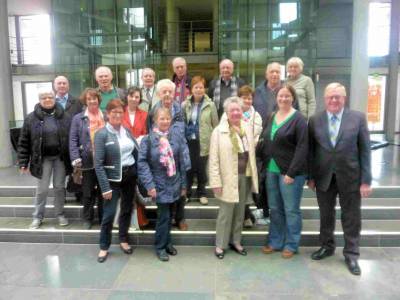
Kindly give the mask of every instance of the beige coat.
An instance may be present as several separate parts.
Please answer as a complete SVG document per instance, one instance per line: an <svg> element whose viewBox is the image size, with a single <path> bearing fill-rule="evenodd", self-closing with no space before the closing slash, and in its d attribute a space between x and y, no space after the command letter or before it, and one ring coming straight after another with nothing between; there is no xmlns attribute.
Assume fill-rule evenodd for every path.
<svg viewBox="0 0 400 300"><path fill-rule="evenodd" d="M239 177L238 172L238 156L233 153L233 147L229 135L229 125L227 119L222 119L220 123L213 131L211 137L209 159L209 179L210 187L213 188L222 187L222 194L217 197L223 201L232 203L239 202L239 198L238 181ZM252 129L248 126L243 125L245 130L249 145L249 157L250 169L252 176L252 191L256 193L258 192L258 178L256 164L254 139Z"/></svg>
<svg viewBox="0 0 400 300"><path fill-rule="evenodd" d="M248 122L244 122L246 125L251 127L253 131L253 136L255 141L255 145L257 145L259 139L262 132L263 126L262 119L260 115L257 111L255 111L254 107L251 107L251 117ZM221 120L226 120L227 118L225 111L221 117Z"/></svg>

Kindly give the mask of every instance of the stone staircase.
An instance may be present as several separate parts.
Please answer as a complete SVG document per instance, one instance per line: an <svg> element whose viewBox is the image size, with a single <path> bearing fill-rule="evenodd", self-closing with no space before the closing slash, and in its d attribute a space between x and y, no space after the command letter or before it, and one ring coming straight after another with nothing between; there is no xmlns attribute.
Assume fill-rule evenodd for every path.
<svg viewBox="0 0 400 300"><path fill-rule="evenodd" d="M1 186L0 191L0 242L54 243L97 244L99 239L99 226L95 225L91 230L83 229L81 218L82 210L82 205L74 201L72 197L67 197L65 212L70 221L70 225L66 227L59 227L54 216L54 211L52 193L51 191L46 209L46 218L41 228L37 230L29 229L33 207L34 187L26 186ZM400 247L400 187L375 187L371 197L362 200L362 232L361 245L367 247ZM209 204L205 207L196 201L190 202L186 205L185 212L189 227L188 231L183 232L173 228L172 235L174 244L181 245L195 245L210 246L214 244L215 236L215 221L218 210L218 203L216 199L210 198ZM302 246L318 246L319 222L319 213L315 195L312 191L305 189L301 206L303 217ZM265 244L268 226L256 226L250 229L243 229L243 245L261 246ZM131 242L137 245L153 245L154 231L154 226L149 226L150 229L142 230L130 230ZM339 246L343 245L342 230L340 222L340 209L337 207L337 222L336 231L337 241ZM156 217L155 206L148 206L150 220L154 223ZM118 243L117 233L114 229L113 243Z"/></svg>

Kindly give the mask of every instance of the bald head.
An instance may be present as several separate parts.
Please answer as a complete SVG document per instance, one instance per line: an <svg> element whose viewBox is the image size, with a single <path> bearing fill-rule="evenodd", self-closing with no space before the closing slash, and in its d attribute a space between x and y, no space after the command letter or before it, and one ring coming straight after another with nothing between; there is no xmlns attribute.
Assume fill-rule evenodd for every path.
<svg viewBox="0 0 400 300"><path fill-rule="evenodd" d="M227 81L231 79L234 71L234 63L229 59L224 59L220 62L219 67L220 71L220 75L222 78L223 79Z"/></svg>
<svg viewBox="0 0 400 300"><path fill-rule="evenodd" d="M64 97L69 91L69 83L68 79L64 76L58 76L54 79L53 83L53 87L55 91L57 96L62 97Z"/></svg>
<svg viewBox="0 0 400 300"><path fill-rule="evenodd" d="M101 66L96 69L95 74L96 82L97 82L100 89L100 90L105 92L111 90L112 86L112 80L113 78L111 69L105 66Z"/></svg>

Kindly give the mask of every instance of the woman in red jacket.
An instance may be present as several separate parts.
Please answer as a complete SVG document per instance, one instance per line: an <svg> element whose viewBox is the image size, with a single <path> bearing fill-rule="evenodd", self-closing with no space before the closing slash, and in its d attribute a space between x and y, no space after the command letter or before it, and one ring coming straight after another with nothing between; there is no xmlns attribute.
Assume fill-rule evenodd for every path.
<svg viewBox="0 0 400 300"><path fill-rule="evenodd" d="M123 126L131 131L132 135L136 138L139 144L142 137L147 134L146 122L147 116L147 112L142 110L138 107L142 100L141 91L139 87L129 87L127 94L127 105L125 109L123 120ZM149 223L148 219L146 218L144 205L137 203L137 215L139 226L142 228L148 225Z"/></svg>
<svg viewBox="0 0 400 300"><path fill-rule="evenodd" d="M142 100L141 91L139 87L129 87L127 95L127 105L124 113L123 124L126 128L130 130L132 134L137 140L140 144L141 137L147 134L146 122L147 116L147 112L139 109L139 105Z"/></svg>

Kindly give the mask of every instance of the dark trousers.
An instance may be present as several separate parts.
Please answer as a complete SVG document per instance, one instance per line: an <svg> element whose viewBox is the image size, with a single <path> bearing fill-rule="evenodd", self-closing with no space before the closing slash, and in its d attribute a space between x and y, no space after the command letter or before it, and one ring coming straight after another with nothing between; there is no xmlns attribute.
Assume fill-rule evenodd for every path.
<svg viewBox="0 0 400 300"><path fill-rule="evenodd" d="M207 183L207 174L206 167L208 159L208 156L200 156L200 144L199 140L188 140L188 146L190 155L191 163L191 169L187 173L188 195L189 199L192 195L192 188L194 176L198 177L197 178L197 196L200 197L206 196L206 191L205 187Z"/></svg>
<svg viewBox="0 0 400 300"><path fill-rule="evenodd" d="M261 193L261 190L259 194L254 194L253 192L253 198L257 209L262 209L264 218L269 218L270 214L269 211L269 207L267 193Z"/></svg>
<svg viewBox="0 0 400 300"><path fill-rule="evenodd" d="M121 196L119 223L119 238L121 243L125 242L129 243L128 236L128 232L131 220L133 205L133 199L136 182L136 168L135 165L123 169L122 180L121 182L109 182L112 190L112 199L108 200L104 200L103 211L103 216L100 233L100 250L108 250L111 243L113 222L118 204L118 200Z"/></svg>
<svg viewBox="0 0 400 300"><path fill-rule="evenodd" d="M254 221L255 223L255 218L250 209L250 204L246 204L245 209L245 211L244 220L251 219L253 223Z"/></svg>
<svg viewBox="0 0 400 300"><path fill-rule="evenodd" d="M83 213L83 219L89 222L93 222L94 216L94 207L97 198L97 209L99 222L103 221L102 220L103 212L103 201L102 196L94 169L89 170L84 170L82 173L82 191Z"/></svg>
<svg viewBox="0 0 400 300"><path fill-rule="evenodd" d="M184 221L184 210L186 202L185 196L180 196L178 200L175 201L172 205L172 210L171 212L172 216L174 219L177 226L183 221Z"/></svg>
<svg viewBox="0 0 400 300"><path fill-rule="evenodd" d="M318 203L320 211L320 241L323 247L331 250L335 250L335 241L334 234L336 218L335 214L336 198L339 194L339 201L341 209L341 219L344 235L345 245L343 251L343 256L351 258L359 258L359 245L361 226L361 196L359 191L347 192L340 191L338 188L335 175L334 175L327 191L316 190Z"/></svg>
<svg viewBox="0 0 400 300"><path fill-rule="evenodd" d="M171 229L171 211L173 207L173 203L157 203L157 219L155 231L155 247L157 252L158 252L166 248L171 242L171 237L170 233Z"/></svg>

